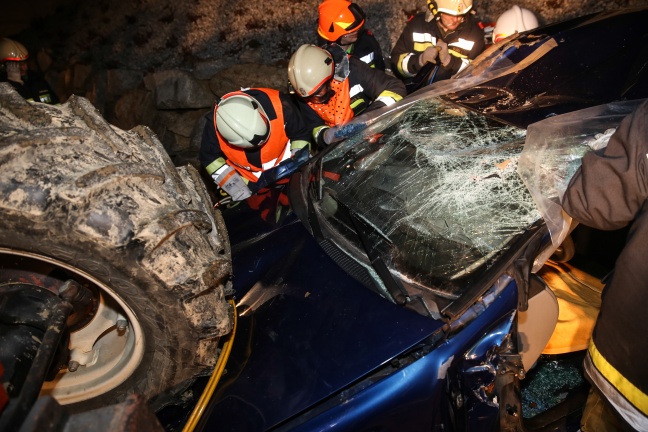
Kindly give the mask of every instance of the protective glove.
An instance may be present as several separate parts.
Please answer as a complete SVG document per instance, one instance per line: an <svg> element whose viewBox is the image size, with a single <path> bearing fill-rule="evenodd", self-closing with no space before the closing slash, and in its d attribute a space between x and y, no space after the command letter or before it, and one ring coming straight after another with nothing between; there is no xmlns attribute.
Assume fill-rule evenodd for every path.
<svg viewBox="0 0 648 432"><path fill-rule="evenodd" d="M212 174L212 177L217 185L228 194L231 196L233 201L241 201L251 196L252 192L241 175L236 170L230 166L227 166L227 168L221 172Z"/></svg>
<svg viewBox="0 0 648 432"><path fill-rule="evenodd" d="M331 127L325 130L323 138L326 145L329 145L346 139L367 128L367 125L364 123L357 120L362 117L358 117L356 120L350 123L343 125Z"/></svg>
<svg viewBox="0 0 648 432"><path fill-rule="evenodd" d="M339 127L337 126L326 128L323 133L323 138L325 145L329 145L343 140L344 138L345 137L339 136L338 130L339 132Z"/></svg>
<svg viewBox="0 0 648 432"><path fill-rule="evenodd" d="M436 59L439 53L439 51L438 47L433 46L429 46L424 52L420 54L419 58L419 62L420 66L424 66L427 63L431 63L436 64Z"/></svg>
<svg viewBox="0 0 648 432"><path fill-rule="evenodd" d="M451 55L449 54L448 47L447 43L441 39L437 40L437 46L439 50L439 52L438 57L443 67L447 67L449 64L451 60Z"/></svg>

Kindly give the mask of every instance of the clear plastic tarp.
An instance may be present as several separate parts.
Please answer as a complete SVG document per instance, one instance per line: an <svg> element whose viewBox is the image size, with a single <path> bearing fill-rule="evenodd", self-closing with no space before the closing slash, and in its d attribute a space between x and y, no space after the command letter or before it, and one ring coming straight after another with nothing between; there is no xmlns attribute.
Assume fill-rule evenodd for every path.
<svg viewBox="0 0 648 432"><path fill-rule="evenodd" d="M635 110L644 100L634 100L601 105L549 118L529 126L525 145L519 161L518 171L546 223L550 233L554 247L559 246L568 234L572 220L562 209L560 204L565 191L571 179L580 166L582 157L589 151L601 150L606 147L609 139L623 118ZM554 249L547 251L537 259L534 268L542 265Z"/></svg>
<svg viewBox="0 0 648 432"><path fill-rule="evenodd" d="M598 146L604 146L618 123L636 104L613 104L548 119L531 126L528 131L501 123L444 101L438 97L476 86L499 77L513 76L558 46L555 40L547 38L529 43L530 54L515 63L506 56L507 48L518 49L515 40L486 53L457 79L438 82L410 96L395 106L384 108L354 119L339 130L339 136L348 138L326 154L323 160L321 180L317 185L322 199L314 203L320 215L346 239L342 248L357 248L360 253L369 247L378 252L390 271L403 281L437 291L438 295L451 298L459 296L466 286L465 277L478 277L511 243L512 239L543 217L547 220L554 244L559 245L566 223L558 203L570 178L577 169L584 153ZM362 222L372 234L358 234L354 218ZM535 268L539 267L552 252L551 247Z"/></svg>

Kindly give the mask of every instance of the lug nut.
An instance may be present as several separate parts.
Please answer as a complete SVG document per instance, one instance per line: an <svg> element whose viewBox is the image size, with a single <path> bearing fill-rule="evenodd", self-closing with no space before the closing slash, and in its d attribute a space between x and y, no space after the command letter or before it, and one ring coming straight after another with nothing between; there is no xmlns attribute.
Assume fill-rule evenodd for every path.
<svg viewBox="0 0 648 432"><path fill-rule="evenodd" d="M123 319L118 319L116 322L116 326L118 331L120 332L124 332L126 329L128 325L128 324L127 320Z"/></svg>
<svg viewBox="0 0 648 432"><path fill-rule="evenodd" d="M79 365L78 361L72 360L68 363L68 369L70 372L74 372L78 369Z"/></svg>

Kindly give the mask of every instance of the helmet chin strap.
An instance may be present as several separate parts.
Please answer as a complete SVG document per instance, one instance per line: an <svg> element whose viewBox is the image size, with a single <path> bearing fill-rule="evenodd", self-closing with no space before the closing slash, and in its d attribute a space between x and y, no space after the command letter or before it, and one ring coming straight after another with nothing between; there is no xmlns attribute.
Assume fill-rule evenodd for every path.
<svg viewBox="0 0 648 432"><path fill-rule="evenodd" d="M427 4L429 9L433 16L436 20L439 20L440 17L438 12L437 7L436 1L432 0L427 0Z"/></svg>

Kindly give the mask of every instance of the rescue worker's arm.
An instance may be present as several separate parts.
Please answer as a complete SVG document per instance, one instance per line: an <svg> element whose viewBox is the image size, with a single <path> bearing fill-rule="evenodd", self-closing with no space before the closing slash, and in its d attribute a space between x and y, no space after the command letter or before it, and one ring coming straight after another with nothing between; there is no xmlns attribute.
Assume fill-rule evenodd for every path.
<svg viewBox="0 0 648 432"><path fill-rule="evenodd" d="M314 141L311 131L306 125L306 123L300 110L289 96L282 94L280 96L282 104L286 134L290 140L291 144L291 152L293 155L299 150L303 148L309 148L310 151L313 147L312 144Z"/></svg>
<svg viewBox="0 0 648 432"><path fill-rule="evenodd" d="M351 58L353 72L357 74L360 83L366 95L371 99L370 104L365 112L386 106L390 106L401 100L407 93L404 83L400 80L382 71L371 68L355 58Z"/></svg>
<svg viewBox="0 0 648 432"><path fill-rule="evenodd" d="M224 155L221 150L219 141L214 127L213 118L214 115L213 110L205 115L206 121L203 132L199 154L199 159L201 164L212 178L218 187L232 197L234 201L242 200L251 196L251 192L246 183L245 179L239 174L227 162Z"/></svg>
<svg viewBox="0 0 648 432"><path fill-rule="evenodd" d="M582 165L572 178L563 198L562 205L566 212L576 220L588 226L605 230L619 229L629 224L641 209L648 197L648 103L643 103L634 113L623 120L616 132L612 135L606 148L596 152L590 152L583 157Z"/></svg>
<svg viewBox="0 0 648 432"><path fill-rule="evenodd" d="M391 53L392 69L397 75L406 78L414 77L421 69L419 58L424 48L417 52L413 38L414 30L420 20L418 14L407 24L393 48Z"/></svg>
<svg viewBox="0 0 648 432"><path fill-rule="evenodd" d="M311 135L313 141L316 145L318 149L322 149L327 145L331 143L325 140L325 133L329 128L321 117L305 102L300 98L296 98L296 105L306 125L307 129Z"/></svg>
<svg viewBox="0 0 648 432"><path fill-rule="evenodd" d="M437 43L441 49L439 55L441 65L452 75L457 73L468 65L475 58L484 51L485 47L484 32L475 21L471 17L467 17L466 22L462 25L462 29L458 40L447 44L440 39Z"/></svg>

